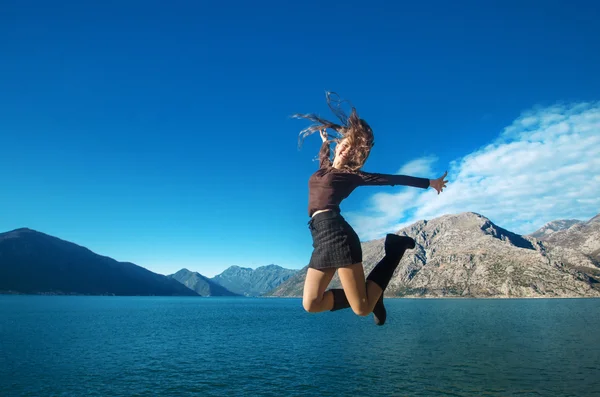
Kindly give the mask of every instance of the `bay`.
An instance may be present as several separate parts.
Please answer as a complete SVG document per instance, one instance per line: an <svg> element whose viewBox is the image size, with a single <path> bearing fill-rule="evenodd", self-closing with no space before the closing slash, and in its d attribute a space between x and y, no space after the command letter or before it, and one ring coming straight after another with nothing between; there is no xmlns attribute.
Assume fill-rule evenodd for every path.
<svg viewBox="0 0 600 397"><path fill-rule="evenodd" d="M600 299L385 299L389 319L383 327L374 326L372 316L358 317L349 310L311 314L303 311L300 299L280 298L29 296L0 295L0 396L373 396L600 396Z"/></svg>

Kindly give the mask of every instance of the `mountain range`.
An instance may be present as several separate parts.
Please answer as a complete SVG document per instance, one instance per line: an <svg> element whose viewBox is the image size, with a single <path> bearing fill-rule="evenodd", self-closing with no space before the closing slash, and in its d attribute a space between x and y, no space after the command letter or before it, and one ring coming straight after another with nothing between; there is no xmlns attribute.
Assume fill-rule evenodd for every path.
<svg viewBox="0 0 600 397"><path fill-rule="evenodd" d="M23 228L0 234L0 292L4 293L110 295L139 295L198 296L197 293L171 278L154 273L144 268L128 262L119 262L111 258L96 254L88 249L67 241L29 229Z"/></svg>
<svg viewBox="0 0 600 397"><path fill-rule="evenodd" d="M0 234L0 293L110 295L217 296L258 296L276 287L297 271L274 265L260 267L255 270L233 266L211 280L199 273L184 269L166 277L129 262L119 262L111 258L99 255L82 246L27 228L23 228Z"/></svg>
<svg viewBox="0 0 600 397"><path fill-rule="evenodd" d="M297 270L286 269L276 265L272 265L262 266L254 269L236 266L232 266L210 280L216 283L239 295L252 296L259 296L269 292L297 273Z"/></svg>
<svg viewBox="0 0 600 397"><path fill-rule="evenodd" d="M221 273L212 278L208 278L197 272L193 272L187 269L182 269L176 273L168 276L174 279L203 296L260 296L272 290L297 272L297 270L288 269L272 264L254 269L236 266L231 266Z"/></svg>
<svg viewBox="0 0 600 397"><path fill-rule="evenodd" d="M465 212L417 222L396 232L416 239L416 247L405 254L386 291L386 296L431 297L600 297L600 214L587 221L567 219L549 222L537 231L528 235L520 235L502 228L480 214ZM255 269L232 266L212 279L184 268L169 276L157 274L132 263L122 262L96 254L84 247L26 228L0 233L0 293L88 294L99 295L262 296L301 296L307 268L293 270L274 265L263 266ZM364 271L366 276L384 255L383 238L362 242ZM328 288L341 287L337 274Z"/></svg>
<svg viewBox="0 0 600 397"><path fill-rule="evenodd" d="M563 220L558 220L549 222L539 229L533 233L529 234L528 236L541 240L545 239L556 232L559 231L565 230L576 224L582 223L582 221L575 219L567 219Z"/></svg>
<svg viewBox="0 0 600 397"><path fill-rule="evenodd" d="M480 214L468 212L443 216L428 221L422 220L400 230L396 234L412 237L416 242L416 248L406 252L394 274L384 296L428 297L600 297L600 250L600 214L586 222L554 221L530 235L520 235L499 227ZM362 243L364 272L366 276L384 255L383 238ZM301 296L307 267L270 292L269 296ZM339 276L335 275L329 288L340 288Z"/></svg>
<svg viewBox="0 0 600 397"><path fill-rule="evenodd" d="M197 272L193 272L184 268L174 274L167 276L173 279L194 291L201 296L238 296L241 294L237 294L222 286Z"/></svg>
<svg viewBox="0 0 600 397"><path fill-rule="evenodd" d="M574 222L569 226L567 222L564 227L555 227L554 222L549 223L542 229L546 228L544 235L539 237L539 239L556 248L562 251L562 255L569 255L567 251L571 251L571 254L580 253L584 255L593 263L597 266L600 266L600 214L585 222L580 221ZM577 261L572 261L574 266ZM537 235L537 232L531 235L533 236ZM552 232L547 231L554 228Z"/></svg>

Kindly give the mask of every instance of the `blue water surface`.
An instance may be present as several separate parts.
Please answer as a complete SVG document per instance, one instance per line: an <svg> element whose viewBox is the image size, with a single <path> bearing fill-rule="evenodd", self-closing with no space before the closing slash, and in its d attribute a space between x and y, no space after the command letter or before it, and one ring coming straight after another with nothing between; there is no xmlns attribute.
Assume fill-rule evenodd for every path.
<svg viewBox="0 0 600 397"><path fill-rule="evenodd" d="M507 300L447 299L386 299L388 322L382 327L374 326L372 317L358 317L349 310L311 314L304 312L299 299L269 298L18 296L0 296L0 396L397 396L600 396L600 299L529 299Z"/></svg>

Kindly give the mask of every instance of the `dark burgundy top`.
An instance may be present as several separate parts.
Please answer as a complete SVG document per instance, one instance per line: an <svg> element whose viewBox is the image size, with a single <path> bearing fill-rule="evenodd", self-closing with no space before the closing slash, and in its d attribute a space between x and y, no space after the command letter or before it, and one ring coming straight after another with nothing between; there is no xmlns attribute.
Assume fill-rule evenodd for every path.
<svg viewBox="0 0 600 397"><path fill-rule="evenodd" d="M387 185L391 186L402 185L422 188L427 189L429 186L429 179L402 175L370 173L362 171L351 172L339 170L333 167L330 157L330 151L329 142L324 142L321 147L319 155L320 161L319 169L309 178L309 197L308 212L311 217L315 211L329 209L340 211L339 205L356 187L366 185Z"/></svg>

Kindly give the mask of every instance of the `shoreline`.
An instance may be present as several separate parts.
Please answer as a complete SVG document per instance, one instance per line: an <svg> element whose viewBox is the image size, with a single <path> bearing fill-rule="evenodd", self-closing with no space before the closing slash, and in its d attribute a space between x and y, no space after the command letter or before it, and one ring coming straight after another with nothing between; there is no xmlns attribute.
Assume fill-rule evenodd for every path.
<svg viewBox="0 0 600 397"><path fill-rule="evenodd" d="M302 299L302 296L197 296L175 295L127 295L105 294L58 293L50 293L46 292L40 293L24 293L13 291L0 291L0 296L55 296L92 297L155 297L175 298L173 297L194 299L203 298L222 298L239 299L250 298L254 299L258 298L267 299ZM423 300L504 300L547 299L600 299L600 296L506 296L487 296L483 297L471 296L397 296L387 297L386 295L385 299L400 299Z"/></svg>

